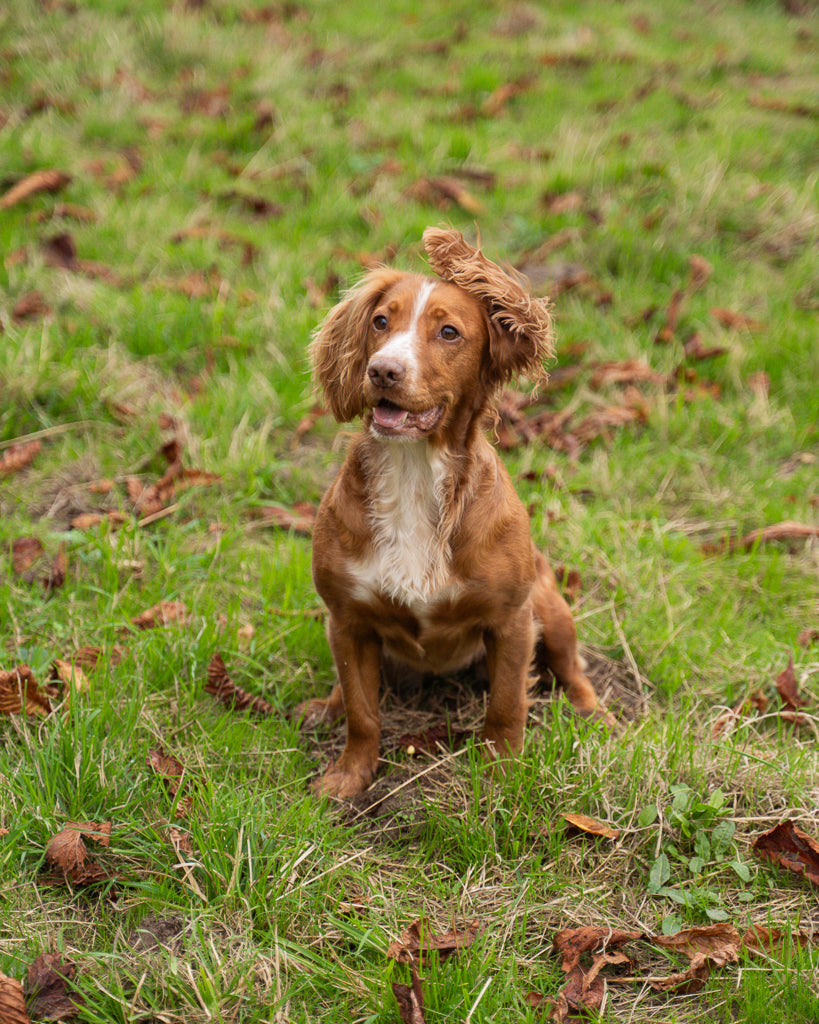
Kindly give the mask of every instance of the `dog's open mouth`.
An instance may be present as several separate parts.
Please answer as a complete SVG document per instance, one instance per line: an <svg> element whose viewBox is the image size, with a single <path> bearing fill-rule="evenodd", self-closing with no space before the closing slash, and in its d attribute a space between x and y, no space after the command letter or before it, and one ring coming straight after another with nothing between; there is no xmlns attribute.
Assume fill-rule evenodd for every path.
<svg viewBox="0 0 819 1024"><path fill-rule="evenodd" d="M443 416L444 408L441 404L419 412L413 412L402 408L386 400L382 400L372 408L372 419L373 425L377 432L384 435L399 436L422 436L431 432Z"/></svg>

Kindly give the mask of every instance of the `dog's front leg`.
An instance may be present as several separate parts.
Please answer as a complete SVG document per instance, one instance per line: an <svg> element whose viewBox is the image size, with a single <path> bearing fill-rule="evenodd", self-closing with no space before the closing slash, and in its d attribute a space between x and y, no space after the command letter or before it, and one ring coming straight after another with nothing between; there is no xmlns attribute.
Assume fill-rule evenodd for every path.
<svg viewBox="0 0 819 1024"><path fill-rule="evenodd" d="M484 727L484 738L494 756L502 757L521 750L528 707L529 671L533 653L535 636L531 610L527 603L501 631L487 631L484 639L486 650L490 684L489 702Z"/></svg>
<svg viewBox="0 0 819 1024"><path fill-rule="evenodd" d="M317 794L341 798L351 797L367 789L373 780L377 766L380 736L379 701L380 670L382 654L381 641L375 633L359 633L339 626L331 616L328 626L328 637L335 662L345 707L347 732L345 748L338 759L314 785Z"/></svg>

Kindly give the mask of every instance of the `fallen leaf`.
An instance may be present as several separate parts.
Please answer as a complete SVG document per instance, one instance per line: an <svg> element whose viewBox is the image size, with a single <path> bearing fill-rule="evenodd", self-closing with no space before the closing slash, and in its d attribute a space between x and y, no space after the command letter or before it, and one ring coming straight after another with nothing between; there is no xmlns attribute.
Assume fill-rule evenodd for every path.
<svg viewBox="0 0 819 1024"><path fill-rule="evenodd" d="M32 462L41 449L41 443L38 439L31 441L12 444L0 454L0 475L9 475L17 472Z"/></svg>
<svg viewBox="0 0 819 1024"><path fill-rule="evenodd" d="M771 542L794 541L802 541L819 536L819 526L804 524L792 521L784 521L755 530L740 538L728 538L720 544L707 544L702 547L708 553L718 553L724 551L731 553L741 550L748 550L760 545Z"/></svg>
<svg viewBox="0 0 819 1024"><path fill-rule="evenodd" d="M510 100L524 92L532 86L536 79L534 75L526 75L512 82L502 84L495 88L482 103L480 109L481 114L488 117L495 117L502 113Z"/></svg>
<svg viewBox="0 0 819 1024"><path fill-rule="evenodd" d="M31 1024L31 1019L26 1009L23 988L19 980L11 978L0 972L0 1024Z"/></svg>
<svg viewBox="0 0 819 1024"><path fill-rule="evenodd" d="M110 821L99 824L88 822L68 822L65 827L49 841L45 853L47 861L58 870L64 880L79 886L109 880L113 877L89 856L87 847L83 837L97 841L103 846L109 846L111 826Z"/></svg>
<svg viewBox="0 0 819 1024"><path fill-rule="evenodd" d="M670 935L655 935L650 939L653 944L685 956L693 962L702 956L707 956L717 967L737 962L740 943L739 933L732 925L725 923L717 923L712 925L689 928Z"/></svg>
<svg viewBox="0 0 819 1024"><path fill-rule="evenodd" d="M101 523L106 522L115 528L124 524L128 518L124 513L115 510L111 510L105 513L96 513L92 512L82 513L70 520L70 528L80 531L90 530L100 525Z"/></svg>
<svg viewBox="0 0 819 1024"><path fill-rule="evenodd" d="M191 842L190 834L175 827L170 827L168 831L168 837L174 849L178 856L193 856L194 851Z"/></svg>
<svg viewBox="0 0 819 1024"><path fill-rule="evenodd" d="M751 331L764 329L765 325L742 314L726 309L718 307L714 307L710 311L711 316L719 322L722 326L732 329L743 329Z"/></svg>
<svg viewBox="0 0 819 1024"><path fill-rule="evenodd" d="M570 603L574 603L582 592L582 579L577 569L569 569L562 565L556 565L554 569L555 576L563 594Z"/></svg>
<svg viewBox="0 0 819 1024"><path fill-rule="evenodd" d="M713 272L713 268L709 261L700 255L694 254L689 259L689 276L688 291L695 291L702 287L710 278Z"/></svg>
<svg viewBox="0 0 819 1024"><path fill-rule="evenodd" d="M726 353L727 349L722 346L716 346L706 347L703 343L700 333L694 333L684 344L683 349L686 359L691 360L704 360L716 357Z"/></svg>
<svg viewBox="0 0 819 1024"><path fill-rule="evenodd" d="M103 648L88 645L78 648L74 653L71 659L71 663L87 671L93 671L98 665L103 652ZM114 665L118 664L124 653L122 648L114 645L110 651L108 660L110 664Z"/></svg>
<svg viewBox="0 0 819 1024"><path fill-rule="evenodd" d="M44 953L37 957L28 968L26 983L24 987L27 1007L36 1019L61 1020L74 1016L83 1004L81 996L73 992L69 993L66 983L72 981L76 974L76 967L69 962L64 962L60 953Z"/></svg>
<svg viewBox="0 0 819 1024"><path fill-rule="evenodd" d="M165 753L162 747L149 749L146 758L146 763L166 784L171 797L176 798L180 791L185 770L181 761L173 755ZM191 795L187 794L180 797L176 802L177 813L181 816L188 816L194 802Z"/></svg>
<svg viewBox="0 0 819 1024"><path fill-rule="evenodd" d="M798 695L798 684L796 679L792 657L789 657L788 665L777 676L775 682L776 688L785 709L791 711L797 711L811 702Z"/></svg>
<svg viewBox="0 0 819 1024"><path fill-rule="evenodd" d="M424 1002L421 981L414 963L411 967L412 982L409 986L399 983L393 983L392 989L398 1003L400 1017L402 1024L426 1024L426 1017L424 1013Z"/></svg>
<svg viewBox="0 0 819 1024"><path fill-rule="evenodd" d="M19 298L12 309L12 319L16 322L31 320L50 314L51 310L49 305L42 293L36 290L32 290Z"/></svg>
<svg viewBox="0 0 819 1024"><path fill-rule="evenodd" d="M789 819L754 838L752 845L752 853L761 859L767 859L798 875L802 875L814 884L819 885L819 842L807 834Z"/></svg>
<svg viewBox="0 0 819 1024"><path fill-rule="evenodd" d="M763 715L767 709L768 700L761 690L757 688L741 699L734 707L720 715L712 728L712 738L717 739L726 729L735 725L743 715L748 714L752 709Z"/></svg>
<svg viewBox="0 0 819 1024"><path fill-rule="evenodd" d="M90 689L90 685L88 679L76 663L72 663L68 661L56 658L52 665L51 679L55 679L70 687L77 693L87 693Z"/></svg>
<svg viewBox="0 0 819 1024"><path fill-rule="evenodd" d="M400 938L391 943L387 951L387 956L401 963L415 963L423 970L425 960L432 953L437 953L441 961L452 955L473 944L481 930L480 922L476 920L467 925L465 929L452 928L441 935L434 935L426 919L418 919L403 932Z"/></svg>
<svg viewBox="0 0 819 1024"><path fill-rule="evenodd" d="M42 543L38 538L28 536L13 539L11 547L12 559L12 568L15 574L22 575L33 566L43 553L44 549Z"/></svg>
<svg viewBox="0 0 819 1024"><path fill-rule="evenodd" d="M561 969L568 973L578 965L582 954L600 948L617 947L631 941L637 941L645 937L643 932L633 931L597 926L587 926L578 928L563 929L554 936L553 948L562 955Z"/></svg>
<svg viewBox="0 0 819 1024"><path fill-rule="evenodd" d="M23 664L10 671L0 670L0 714L16 714L25 710L25 714L46 716L52 712L51 704L48 696L39 686L30 667Z"/></svg>
<svg viewBox="0 0 819 1024"><path fill-rule="evenodd" d="M601 436L608 436L609 429L622 427L628 424L637 422L645 423L648 415L648 408L645 402L634 402L634 403L607 407L588 414L571 432L580 444L587 444Z"/></svg>
<svg viewBox="0 0 819 1024"><path fill-rule="evenodd" d="M185 604L180 601L163 601L152 606L135 617L131 620L133 625L140 629L147 629L177 623L185 626L189 620L189 613Z"/></svg>
<svg viewBox="0 0 819 1024"><path fill-rule="evenodd" d="M232 682L229 676L224 662L220 654L215 653L208 667L208 680L204 688L206 692L214 695L219 702L235 710L250 710L261 715L270 715L274 710L273 706L262 698L254 696Z"/></svg>
<svg viewBox="0 0 819 1024"><path fill-rule="evenodd" d="M64 585L66 579L67 567L67 557L65 544L61 544L59 549L49 567L47 575L42 580L43 586L49 591L60 587Z"/></svg>
<svg viewBox="0 0 819 1024"><path fill-rule="evenodd" d="M631 384L645 381L658 384L665 383L665 377L653 370L645 360L639 359L632 359L628 360L607 362L596 364L595 368L590 380L590 386L594 389L598 389L606 385L615 384Z"/></svg>
<svg viewBox="0 0 819 1024"><path fill-rule="evenodd" d="M658 332L654 339L656 344L668 344L674 339L686 293L685 289L676 289L672 294L669 304L667 308L663 325Z"/></svg>
<svg viewBox="0 0 819 1024"><path fill-rule="evenodd" d="M765 97L757 95L749 97L748 103L752 106L762 110L780 112L813 119L819 119L819 105L813 105L789 101L779 97Z"/></svg>
<svg viewBox="0 0 819 1024"><path fill-rule="evenodd" d="M290 509L280 506L263 506L254 510L252 514L265 526L271 526L292 531L295 534L303 536L311 536L315 522L316 506L306 502L298 502Z"/></svg>
<svg viewBox="0 0 819 1024"><path fill-rule="evenodd" d="M562 816L573 828L582 832L608 839L617 840L620 836L620 831L612 828L605 824L585 815L572 813L564 813Z"/></svg>
<svg viewBox="0 0 819 1024"><path fill-rule="evenodd" d="M710 976L711 966L710 958L703 954L698 954L692 961L687 970L666 976L649 976L643 980L656 991L665 992L674 992L680 994L691 994L702 989Z"/></svg>
<svg viewBox="0 0 819 1024"><path fill-rule="evenodd" d="M804 628L798 635L797 641L800 646L807 647L819 640L819 628Z"/></svg>
<svg viewBox="0 0 819 1024"><path fill-rule="evenodd" d="M763 955L769 956L782 953L791 950L797 946L804 948L811 946L811 941L807 934L800 929L787 929L754 924L747 930L742 939L742 946L752 955L758 956Z"/></svg>
<svg viewBox="0 0 819 1024"><path fill-rule="evenodd" d="M483 203L472 194L457 178L450 176L424 177L419 179L407 189L405 194L416 201L445 208L451 201L475 217L483 212Z"/></svg>
<svg viewBox="0 0 819 1024"><path fill-rule="evenodd" d="M55 192L65 187L72 180L70 175L55 169L42 169L29 174L14 185L0 199L0 209L7 209L40 192Z"/></svg>

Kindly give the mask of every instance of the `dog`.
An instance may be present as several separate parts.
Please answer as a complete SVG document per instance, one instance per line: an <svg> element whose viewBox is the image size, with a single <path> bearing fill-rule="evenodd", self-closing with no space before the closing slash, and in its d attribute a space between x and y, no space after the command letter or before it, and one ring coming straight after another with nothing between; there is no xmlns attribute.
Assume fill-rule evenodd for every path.
<svg viewBox="0 0 819 1024"><path fill-rule="evenodd" d="M362 429L318 509L313 535L313 578L327 609L327 634L339 680L327 699L307 701L298 710L305 727L347 716L344 752L314 785L317 794L348 799L370 787L380 754L379 690L383 663L391 659L421 672L444 674L484 660L490 683L483 738L490 756L507 757L522 749L532 671L551 670L577 714L612 721L582 668L572 616L545 556L533 545L527 513L485 431L493 396L519 373L541 379L544 359L553 355L553 333L548 301L531 297L519 281L465 242L458 231L428 227L422 238L437 278L382 267L373 269L328 313L309 346L315 377L335 418L344 424L361 416Z"/></svg>

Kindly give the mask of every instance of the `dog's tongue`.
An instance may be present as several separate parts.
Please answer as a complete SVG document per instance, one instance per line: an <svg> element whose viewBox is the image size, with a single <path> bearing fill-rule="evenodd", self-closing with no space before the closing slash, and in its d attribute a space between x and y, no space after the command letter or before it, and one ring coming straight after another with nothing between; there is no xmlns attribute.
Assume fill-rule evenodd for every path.
<svg viewBox="0 0 819 1024"><path fill-rule="evenodd" d="M387 429L397 429L403 426L406 422L409 416L409 412L391 404L382 403L373 407L373 419L380 426Z"/></svg>

